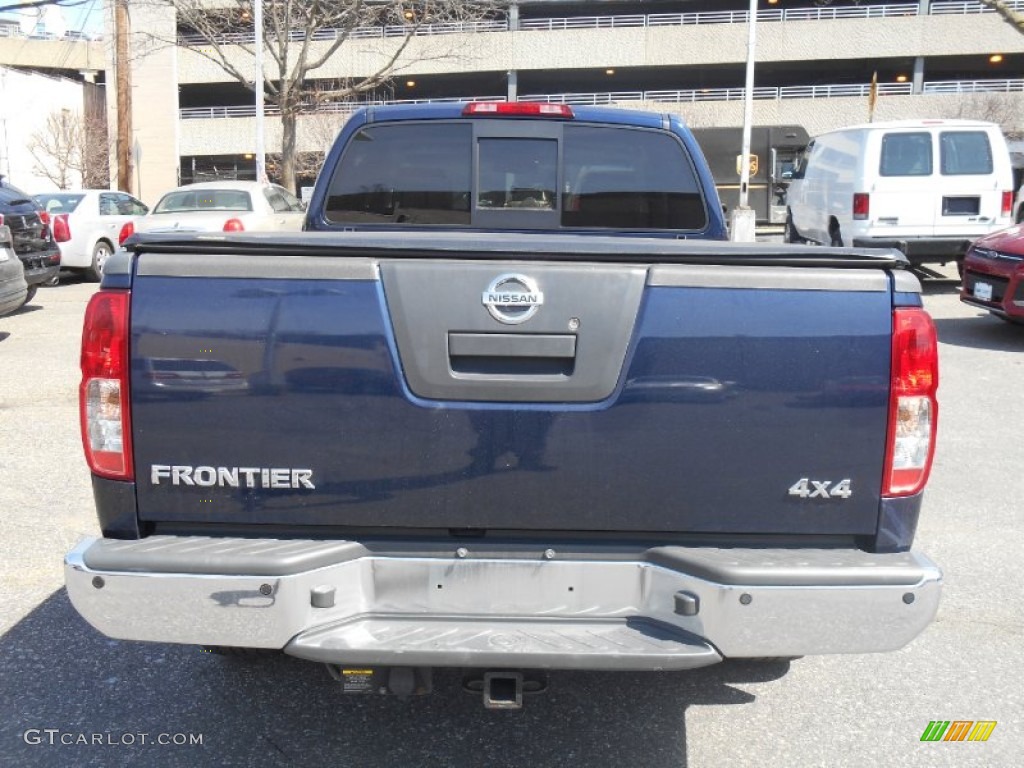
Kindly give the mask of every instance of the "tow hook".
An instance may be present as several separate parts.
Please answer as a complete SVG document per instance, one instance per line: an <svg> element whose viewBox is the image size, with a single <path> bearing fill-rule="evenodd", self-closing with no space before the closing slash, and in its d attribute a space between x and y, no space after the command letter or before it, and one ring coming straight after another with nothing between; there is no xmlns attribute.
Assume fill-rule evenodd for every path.
<svg viewBox="0 0 1024 768"><path fill-rule="evenodd" d="M516 671L500 670L486 671L481 675L477 669L467 673L463 679L463 687L468 693L482 693L484 708L509 710L522 708L524 694L542 693L547 687L547 673L532 671Z"/></svg>

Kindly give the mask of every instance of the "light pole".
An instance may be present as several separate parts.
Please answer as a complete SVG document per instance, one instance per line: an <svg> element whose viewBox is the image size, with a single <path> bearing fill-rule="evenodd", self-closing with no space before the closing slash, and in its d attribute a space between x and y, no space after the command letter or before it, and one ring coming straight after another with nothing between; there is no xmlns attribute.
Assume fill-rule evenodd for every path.
<svg viewBox="0 0 1024 768"><path fill-rule="evenodd" d="M731 216L730 239L739 242L754 242L756 238L755 234L756 214L749 206L750 156L751 132L753 116L753 97L756 36L757 0L750 0L744 107L744 119L742 139L739 202Z"/></svg>
<svg viewBox="0 0 1024 768"><path fill-rule="evenodd" d="M257 181L266 181L265 154L265 124L263 54L263 0L255 0L253 4L255 33L254 50L255 83L254 84L256 113L255 131L256 149L255 153Z"/></svg>

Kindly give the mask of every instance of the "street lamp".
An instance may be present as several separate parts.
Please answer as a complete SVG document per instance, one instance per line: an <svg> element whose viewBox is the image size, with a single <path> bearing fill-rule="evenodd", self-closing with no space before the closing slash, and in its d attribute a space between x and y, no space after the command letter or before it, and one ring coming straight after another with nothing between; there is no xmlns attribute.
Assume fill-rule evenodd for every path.
<svg viewBox="0 0 1024 768"><path fill-rule="evenodd" d="M731 213L730 239L739 242L755 242L756 212L749 207L750 156L753 110L754 69L756 36L757 0L750 0L748 23L748 36L743 127L742 140L739 204Z"/></svg>
<svg viewBox="0 0 1024 768"><path fill-rule="evenodd" d="M260 182L266 181L265 156L265 135L263 49L263 0L257 0L253 4L255 33L254 50L255 84L254 82L256 117L255 129L256 135L256 180Z"/></svg>

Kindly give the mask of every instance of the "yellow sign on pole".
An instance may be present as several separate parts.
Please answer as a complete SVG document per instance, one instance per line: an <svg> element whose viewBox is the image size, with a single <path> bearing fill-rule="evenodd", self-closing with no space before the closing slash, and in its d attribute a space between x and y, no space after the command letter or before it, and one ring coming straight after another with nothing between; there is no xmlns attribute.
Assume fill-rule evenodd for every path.
<svg viewBox="0 0 1024 768"><path fill-rule="evenodd" d="M868 103L868 123L873 122L878 93L878 75L876 70L872 77L869 90Z"/></svg>

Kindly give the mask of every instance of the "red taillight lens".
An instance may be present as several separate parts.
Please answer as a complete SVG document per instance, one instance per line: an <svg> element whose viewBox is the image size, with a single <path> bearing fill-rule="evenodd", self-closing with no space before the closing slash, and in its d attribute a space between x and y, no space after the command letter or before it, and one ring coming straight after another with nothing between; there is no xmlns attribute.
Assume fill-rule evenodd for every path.
<svg viewBox="0 0 1024 768"><path fill-rule="evenodd" d="M50 222L50 215L48 211L43 210L39 212L39 216L44 225L49 226Z"/></svg>
<svg viewBox="0 0 1024 768"><path fill-rule="evenodd" d="M1001 211L1001 216L1008 217L1012 214L1013 198L1013 191L1007 190L1002 192Z"/></svg>
<svg viewBox="0 0 1024 768"><path fill-rule="evenodd" d="M231 218L224 223L223 230L225 232L242 232L245 228L243 222L237 218Z"/></svg>
<svg viewBox="0 0 1024 768"><path fill-rule="evenodd" d="M134 223L130 221L124 224L119 232L118 241L118 245L120 246L131 236L135 233Z"/></svg>
<svg viewBox="0 0 1024 768"><path fill-rule="evenodd" d="M129 370L128 343L129 293L125 291L101 291L93 295L86 309L81 352L80 414L83 444L87 461L92 472L103 477L131 481L133 474L128 379Z"/></svg>
<svg viewBox="0 0 1024 768"><path fill-rule="evenodd" d="M58 242L66 242L70 240L71 236L68 218L68 214L60 214L52 218L52 229L54 240Z"/></svg>
<svg viewBox="0 0 1024 768"><path fill-rule="evenodd" d="M934 454L937 419L938 356L936 331L930 316L921 308L904 308L893 311L893 324L891 386L886 459L882 495L890 497L915 495L923 489L928 479Z"/></svg>
<svg viewBox="0 0 1024 768"><path fill-rule="evenodd" d="M3 226L4 224L4 215L2 214L0 214L0 226Z"/></svg>
<svg viewBox="0 0 1024 768"><path fill-rule="evenodd" d="M463 110L463 116L525 116L573 119L574 113L569 105L531 102L474 102L466 105Z"/></svg>
<svg viewBox="0 0 1024 768"><path fill-rule="evenodd" d="M870 204L870 195L867 193L854 193L853 198L853 203L852 207L853 219L861 220L869 218Z"/></svg>

